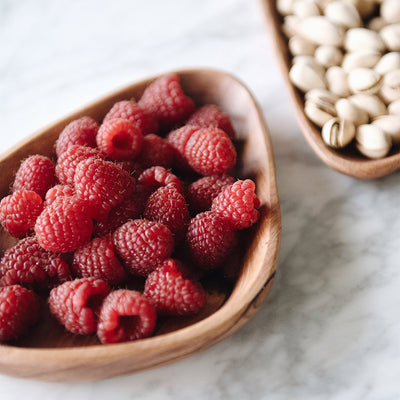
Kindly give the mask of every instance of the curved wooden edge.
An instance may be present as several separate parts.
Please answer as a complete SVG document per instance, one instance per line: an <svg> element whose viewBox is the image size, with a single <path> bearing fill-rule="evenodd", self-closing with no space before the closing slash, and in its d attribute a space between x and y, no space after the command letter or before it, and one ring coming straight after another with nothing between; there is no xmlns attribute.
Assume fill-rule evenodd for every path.
<svg viewBox="0 0 400 400"><path fill-rule="evenodd" d="M0 372L14 376L43 381L83 381L101 379L138 372L168 364L187 357L212 346L233 333L247 322L260 307L270 290L277 266L281 239L281 216L272 146L268 131L259 106L250 92L242 82L232 75L222 71L201 68L176 71L182 79L192 79L195 75L204 79L226 80L241 87L243 94L251 99L257 114L257 123L263 134L269 171L268 176L259 176L257 186L268 199L269 211L260 222L264 233L262 237L256 237L256 241L262 244L265 251L259 254L249 249L246 256L251 261L245 262L246 266L226 303L212 315L194 324L176 331L137 341L110 345L95 345L87 347L52 348L22 348L6 345L0 345ZM82 109L26 138L11 149L11 153L18 156L25 156L20 146L29 143L36 147L44 146L41 139L45 133L51 132L56 139L56 133L70 121L94 110L101 102L106 110L118 99L126 98L132 87L138 87L137 82L105 96ZM0 155L0 169L10 167L6 157ZM157 76L142 81L143 88ZM250 259L262 257L258 264ZM257 264L258 271L250 270Z"/></svg>
<svg viewBox="0 0 400 400"><path fill-rule="evenodd" d="M368 159L357 153L349 155L344 152L337 151L326 146L321 137L321 132L305 115L302 95L294 86L289 79L290 61L291 57L288 50L286 39L281 29L281 17L279 16L275 6L275 0L260 0L264 13L267 28L271 39L271 43L290 98L293 105L296 117L305 138L308 143L320 159L328 166L337 171L346 175L360 179L374 179L379 178L394 172L400 168L400 154L393 154L381 159Z"/></svg>

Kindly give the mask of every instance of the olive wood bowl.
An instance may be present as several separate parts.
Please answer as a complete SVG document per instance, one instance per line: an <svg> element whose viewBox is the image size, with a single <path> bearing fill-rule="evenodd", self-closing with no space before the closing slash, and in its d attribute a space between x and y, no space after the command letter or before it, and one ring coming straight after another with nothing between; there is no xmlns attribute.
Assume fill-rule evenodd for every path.
<svg viewBox="0 0 400 400"><path fill-rule="evenodd" d="M397 145L392 149L387 157L379 159L369 159L360 154L353 145L349 145L344 149L336 150L327 146L322 139L321 134L321 129L312 123L304 113L304 105L303 94L290 82L289 73L292 57L288 49L287 40L282 30L282 18L276 10L276 0L261 0L261 5L264 12L265 19L271 42L280 69L295 112L296 117L305 138L318 157L327 165L338 172L360 179L375 179L392 173L400 168L400 153Z"/></svg>
<svg viewBox="0 0 400 400"><path fill-rule="evenodd" d="M238 136L236 143L238 151L238 161L235 175L239 178L250 177L256 181L257 194L261 202L259 222L245 232L235 253L221 270L206 276L203 283L207 293L207 304L200 314L190 318L173 318L159 319L154 337L117 344L101 345L95 336L79 336L68 333L49 315L44 316L37 326L25 337L15 343L0 345L0 373L37 380L54 381L74 381L93 380L134 373L172 363L210 347L230 335L247 322L260 307L270 290L276 270L281 236L281 220L273 154L269 134L260 109L248 89L234 77L224 72L208 69L178 70L183 90L199 105L213 102L230 115ZM0 197L7 195L16 170L23 159L34 153L54 156L54 143L60 132L70 121L86 115L100 121L115 102L132 98L139 99L145 87L157 76L129 85L101 98L70 115L33 134L0 156L1 181L0 186ZM4 232L0 232L0 255L16 241Z"/></svg>

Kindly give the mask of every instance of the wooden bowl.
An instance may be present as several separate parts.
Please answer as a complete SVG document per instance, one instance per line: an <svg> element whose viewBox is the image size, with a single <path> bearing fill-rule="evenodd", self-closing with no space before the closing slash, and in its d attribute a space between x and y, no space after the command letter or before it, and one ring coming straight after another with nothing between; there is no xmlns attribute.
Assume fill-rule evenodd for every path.
<svg viewBox="0 0 400 400"><path fill-rule="evenodd" d="M220 270L205 278L204 284L208 298L207 305L201 313L193 318L172 318L161 320L153 337L119 344L101 345L95 336L76 336L68 333L48 314L27 337L12 345L0 344L0 372L19 377L50 381L77 381L99 379L128 374L160 366L177 361L212 346L234 332L248 321L261 305L270 290L274 278L280 245L281 225L280 208L276 182L273 153L268 132L260 110L251 94L244 85L232 76L223 72L206 69L178 71L184 91L195 100L197 105L209 103L217 104L230 115L238 135L238 164L236 176L240 178L251 177L256 181L258 197L261 201L260 218L256 225L248 230L234 259L239 260L239 266L230 261L230 269L225 269L227 277ZM7 195L15 172L23 158L35 153L53 156L54 143L60 132L69 122L86 114L100 121L115 102L123 99L140 98L144 89L156 76L127 86L101 98L91 104L32 135L0 156L1 181L0 192L1 197ZM0 254L16 241L2 231L0 235Z"/></svg>
<svg viewBox="0 0 400 400"><path fill-rule="evenodd" d="M276 9L276 0L261 0L267 27L269 31L273 48L290 98L293 105L296 117L305 138L319 158L327 165L333 169L344 174L361 179L372 179L381 177L400 169L400 153L397 149L393 149L389 155L381 159L369 159L363 156L352 146L342 150L336 150L329 147L323 142L321 135L321 130L308 119L304 112L304 106L303 95L291 82L289 78L289 73L292 57L288 49L287 40L281 29L282 25L282 18Z"/></svg>

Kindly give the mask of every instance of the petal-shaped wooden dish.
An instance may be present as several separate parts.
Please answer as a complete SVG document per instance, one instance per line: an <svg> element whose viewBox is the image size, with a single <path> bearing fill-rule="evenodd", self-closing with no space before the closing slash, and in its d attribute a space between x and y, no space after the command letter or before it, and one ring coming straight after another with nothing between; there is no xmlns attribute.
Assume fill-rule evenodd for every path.
<svg viewBox="0 0 400 400"><path fill-rule="evenodd" d="M49 315L24 339L12 345L0 345L0 372L24 378L52 381L75 381L99 379L137 372L171 363L210 347L234 332L248 321L261 305L270 290L274 278L280 245L281 229L280 207L277 189L273 153L269 136L262 114L252 95L243 84L232 76L223 72L206 69L178 71L184 91L199 105L210 103L217 104L230 115L238 134L238 166L236 177L252 177L256 182L258 195L261 201L259 222L247 232L235 259L240 261L236 275L231 271L228 278L221 273L212 274L204 283L208 297L207 307L195 318L171 318L160 322L154 337L132 342L108 345L100 345L95 336L81 337L66 333ZM88 115L100 121L112 104L119 100L140 97L144 89L155 77L130 85L108 95L36 133L0 156L0 168L1 174L0 193L1 197L7 194L14 174L21 160L33 153L52 155L54 143L62 128L73 119ZM0 236L0 254L14 242L3 232ZM232 270L236 269L232 260Z"/></svg>
<svg viewBox="0 0 400 400"><path fill-rule="evenodd" d="M292 58L287 45L287 40L281 29L282 23L282 19L276 8L276 0L261 0L265 16L266 24L270 34L271 42L291 100L294 108L295 114L304 136L307 141L319 158L328 166L337 171L350 176L361 179L372 179L381 177L392 173L400 168L400 153L397 148L392 150L387 157L380 159L369 159L363 156L352 146L342 150L335 150L329 147L323 142L320 129L313 124L307 117L304 112L303 94L294 87L289 78L290 63Z"/></svg>

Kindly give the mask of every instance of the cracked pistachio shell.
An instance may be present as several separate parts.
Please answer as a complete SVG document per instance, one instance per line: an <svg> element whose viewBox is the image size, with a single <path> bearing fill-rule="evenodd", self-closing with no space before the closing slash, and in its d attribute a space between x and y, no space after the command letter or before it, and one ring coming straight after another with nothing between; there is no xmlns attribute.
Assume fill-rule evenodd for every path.
<svg viewBox="0 0 400 400"><path fill-rule="evenodd" d="M288 46L290 51L293 56L302 55L313 55L317 46L312 42L298 35L295 35L289 39Z"/></svg>
<svg viewBox="0 0 400 400"><path fill-rule="evenodd" d="M345 49L349 52L353 52L358 51L362 49L371 49L379 52L383 52L386 47L381 36L377 32L370 30L366 28L350 28L346 33L344 41L344 45Z"/></svg>
<svg viewBox="0 0 400 400"><path fill-rule="evenodd" d="M326 72L326 78L329 90L340 97L346 97L351 94L348 83L347 74L343 68L339 66L333 66L328 68Z"/></svg>
<svg viewBox="0 0 400 400"><path fill-rule="evenodd" d="M320 75L324 76L325 74L325 69L322 65L317 62L315 57L314 56L301 55L293 57L292 62L293 65L298 64L304 64L308 65L317 70Z"/></svg>
<svg viewBox="0 0 400 400"><path fill-rule="evenodd" d="M367 112L370 119L373 119L381 115L385 115L387 112L386 106L382 100L378 96L367 94L362 93L353 95L348 98L351 102L361 109Z"/></svg>
<svg viewBox="0 0 400 400"><path fill-rule="evenodd" d="M338 47L334 46L322 45L315 50L314 56L318 63L327 68L340 65L342 63L343 55L342 51Z"/></svg>
<svg viewBox="0 0 400 400"><path fill-rule="evenodd" d="M380 97L388 104L400 98L400 69L396 69L385 74L382 87L380 93Z"/></svg>
<svg viewBox="0 0 400 400"><path fill-rule="evenodd" d="M325 143L329 146L335 148L341 148L347 146L353 139L355 137L356 129L353 123L339 118L332 118L323 125L322 130L322 138Z"/></svg>
<svg viewBox="0 0 400 400"><path fill-rule="evenodd" d="M293 84L301 91L306 92L312 89L319 88L326 88L326 84L325 79L322 73L317 69L310 65L303 63L295 63L291 68L289 74L290 79Z"/></svg>
<svg viewBox="0 0 400 400"><path fill-rule="evenodd" d="M392 145L392 141L390 136L386 134L383 130L371 124L366 124L358 127L356 134L356 146L360 152L364 155L369 158L376 159L385 157L389 152Z"/></svg>
<svg viewBox="0 0 400 400"><path fill-rule="evenodd" d="M358 27L362 25L362 20L358 11L353 4L344 2L340 0L336 0L331 2L327 4L324 12L325 16L331 21L346 28L353 28Z"/></svg>
<svg viewBox="0 0 400 400"><path fill-rule="evenodd" d="M375 66L375 70L382 75L384 75L391 71L398 69L400 69L400 52L389 52L382 56L381 58Z"/></svg>
<svg viewBox="0 0 400 400"><path fill-rule="evenodd" d="M322 89L314 89L306 93L305 98L305 104L304 111L308 118L318 126L322 127L325 123L336 115L335 103L337 99L337 96L326 90Z"/></svg>
<svg viewBox="0 0 400 400"><path fill-rule="evenodd" d="M312 16L316 16L321 15L321 13L318 4L316 0L297 0L294 5L293 8L293 14L303 19Z"/></svg>
<svg viewBox="0 0 400 400"><path fill-rule="evenodd" d="M396 144L400 143L400 115L385 115L380 117L379 117L372 122L372 126L373 125L381 129L388 135L392 138L392 142Z"/></svg>
<svg viewBox="0 0 400 400"><path fill-rule="evenodd" d="M362 50L344 54L342 65L342 67L348 72L358 68L372 68L380 61L381 57L381 53L375 50L367 49Z"/></svg>
<svg viewBox="0 0 400 400"><path fill-rule="evenodd" d="M380 34L386 46L389 51L400 51L400 23L396 24L388 25L381 29Z"/></svg>
<svg viewBox="0 0 400 400"><path fill-rule="evenodd" d="M354 93L361 93L374 94L378 93L382 85L383 79L382 75L372 69L366 68L358 68L349 72L348 78L348 82L350 90Z"/></svg>
<svg viewBox="0 0 400 400"><path fill-rule="evenodd" d="M309 40L314 42L319 45L329 45L338 46L342 45L344 38L344 29L340 26L332 22L323 16L313 16L304 19L300 23L299 31L302 36Z"/></svg>
<svg viewBox="0 0 400 400"><path fill-rule="evenodd" d="M389 114L393 114L400 115L400 99L399 99L395 101L390 103L388 106L387 111L388 109Z"/></svg>
<svg viewBox="0 0 400 400"><path fill-rule="evenodd" d="M347 120L354 123L355 126L357 126L368 123L369 118L367 111L363 110L356 106L356 105L346 98L342 98L337 101L335 105L337 115L339 118Z"/></svg>
<svg viewBox="0 0 400 400"><path fill-rule="evenodd" d="M381 5L380 10L380 14L387 24L400 23L400 1L398 0L384 0Z"/></svg>

